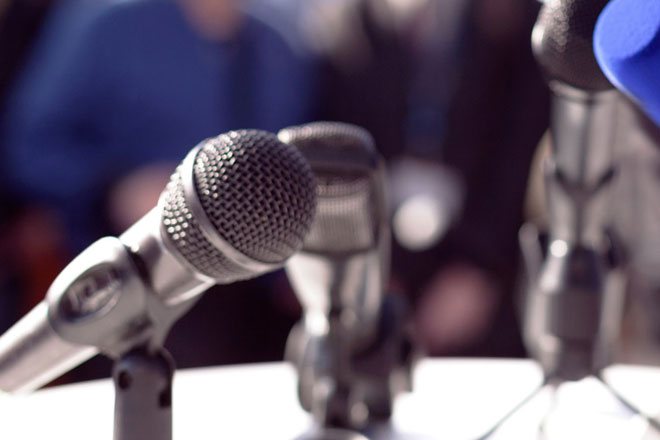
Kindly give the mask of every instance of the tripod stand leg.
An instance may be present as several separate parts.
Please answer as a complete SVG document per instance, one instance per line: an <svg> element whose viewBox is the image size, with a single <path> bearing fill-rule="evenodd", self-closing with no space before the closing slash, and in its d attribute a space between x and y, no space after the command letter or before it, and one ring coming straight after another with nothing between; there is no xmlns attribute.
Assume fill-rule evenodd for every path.
<svg viewBox="0 0 660 440"><path fill-rule="evenodd" d="M653 428L656 432L660 434L660 421L659 421L643 412L635 405L618 392L601 374L597 374L596 377L616 399L627 408L634 413L644 418L648 422L649 426Z"/></svg>
<svg viewBox="0 0 660 440"><path fill-rule="evenodd" d="M508 412L493 425L489 430L482 435L475 440L487 440L491 436L497 432L503 424L507 422L511 417L523 407L527 404L535 397L549 384L545 380L542 384L533 390L533 392L528 395L524 398L517 404Z"/></svg>
<svg viewBox="0 0 660 440"><path fill-rule="evenodd" d="M546 378L546 383L551 389L551 402L549 410L545 413L538 427L538 439L542 440L547 438L548 434L548 424L551 414L556 410L558 402L557 395L557 391L561 383L560 381L552 380Z"/></svg>

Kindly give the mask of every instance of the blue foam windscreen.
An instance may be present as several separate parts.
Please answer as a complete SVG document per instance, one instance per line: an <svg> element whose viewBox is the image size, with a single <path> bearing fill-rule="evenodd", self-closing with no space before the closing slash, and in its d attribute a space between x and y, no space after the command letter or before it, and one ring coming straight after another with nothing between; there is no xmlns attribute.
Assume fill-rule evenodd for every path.
<svg viewBox="0 0 660 440"><path fill-rule="evenodd" d="M660 0L612 0L605 8L599 17L594 34L594 49L598 63L610 81L618 88L632 97L655 122L660 126Z"/></svg>

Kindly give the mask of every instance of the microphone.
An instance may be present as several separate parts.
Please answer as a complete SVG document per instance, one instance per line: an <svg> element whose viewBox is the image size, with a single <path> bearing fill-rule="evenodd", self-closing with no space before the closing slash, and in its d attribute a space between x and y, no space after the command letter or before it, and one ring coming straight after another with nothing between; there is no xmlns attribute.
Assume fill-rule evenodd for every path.
<svg viewBox="0 0 660 440"><path fill-rule="evenodd" d="M632 97L659 126L660 124L660 85L657 80L660 70L660 3L641 0L612 0L599 16L596 26L593 41L596 57L600 66L611 82L620 90Z"/></svg>
<svg viewBox="0 0 660 440"><path fill-rule="evenodd" d="M317 316L328 318L332 312L343 312L342 322L351 333L351 344L359 345L371 339L375 330L385 282L389 275L389 231L384 190L384 163L376 151L372 137L365 129L349 124L326 122L319 122L280 130L278 140L298 148L310 164L317 181L317 208L316 215L301 251L287 262L285 270L304 308L310 331L321 327L315 325Z"/></svg>
<svg viewBox="0 0 660 440"><path fill-rule="evenodd" d="M577 380L595 373L608 364L609 352L619 321L621 290L614 288L613 264L608 259L612 251L607 233L609 220L608 207L611 184L616 171L612 158L617 93L599 68L592 50L592 37L596 19L608 0L549 0L542 8L532 34L532 43L535 56L547 79L552 95L551 128L552 152L545 165L547 199L549 215L549 243L546 258L528 295L524 323L524 338L529 351L540 362L547 379Z"/></svg>
<svg viewBox="0 0 660 440"><path fill-rule="evenodd" d="M389 275L390 232L387 220L384 162L376 150L371 135L364 129L346 123L319 122L280 130L277 136L281 141L297 147L310 163L317 180L317 212L302 249L286 263L285 269L304 311L303 323L293 331L287 345L287 357L296 364L299 374L299 396L302 406L313 414L321 426L357 429L378 411L372 402L381 399L371 395L376 388L382 393L389 391L388 381L379 382L379 374L388 378L391 368L383 373L374 370L360 371L356 358L361 352L376 347L382 322L385 284ZM384 406L390 404L388 394ZM389 363L382 357L382 364Z"/></svg>
<svg viewBox="0 0 660 440"><path fill-rule="evenodd" d="M300 248L314 216L316 183L309 165L297 149L278 141L274 134L256 130L230 131L202 142L191 151L177 168L161 196L157 206L117 238L105 237L94 243L73 260L58 276L49 289L45 299L0 338L0 389L7 392L25 392L38 388L99 352L115 358L138 346L161 347L170 328L196 301L204 290L217 283L224 284L254 277L282 266L287 259Z"/></svg>

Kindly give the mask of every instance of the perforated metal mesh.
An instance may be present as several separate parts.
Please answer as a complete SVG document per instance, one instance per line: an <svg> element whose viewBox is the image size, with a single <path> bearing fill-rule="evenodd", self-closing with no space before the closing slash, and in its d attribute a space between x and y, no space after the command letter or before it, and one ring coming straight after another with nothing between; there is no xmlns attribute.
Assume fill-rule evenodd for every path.
<svg viewBox="0 0 660 440"><path fill-rule="evenodd" d="M163 202L162 221L166 232L185 260L202 273L221 282L226 282L253 277L252 272L232 262L203 235L197 222L191 213L184 195L184 188L181 165L173 175L163 195Z"/></svg>
<svg viewBox="0 0 660 440"><path fill-rule="evenodd" d="M382 182L378 178L379 156L375 150L372 138L366 130L349 124L326 122L320 122L284 129L277 135L281 140L299 148L311 164L317 180L317 213L310 231L305 240L304 250L312 252L329 253L354 252L374 247L376 243L379 223L385 214L384 210Z"/></svg>
<svg viewBox="0 0 660 440"><path fill-rule="evenodd" d="M219 235L234 249L259 262L278 264L283 262L301 247L314 215L316 183L309 165L299 151L278 141L273 134L255 130L242 130L228 133L205 142L195 158L194 167L194 185L203 211ZM162 204L162 220L165 231L185 259L203 273L220 280L248 278L257 274L240 267L207 240L190 210L190 201L186 199L182 169L179 165L163 195Z"/></svg>
<svg viewBox="0 0 660 440"><path fill-rule="evenodd" d="M594 91L609 89L613 87L604 75L597 63L593 50L593 33L598 16L609 0L548 0L542 8L533 33L533 45L535 54L546 75L551 79L555 79L580 89Z"/></svg>

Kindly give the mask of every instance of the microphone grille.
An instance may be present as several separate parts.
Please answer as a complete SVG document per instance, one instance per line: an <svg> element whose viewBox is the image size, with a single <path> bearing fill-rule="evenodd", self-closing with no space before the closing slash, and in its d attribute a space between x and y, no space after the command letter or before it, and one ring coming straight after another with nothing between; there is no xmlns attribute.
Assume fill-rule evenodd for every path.
<svg viewBox="0 0 660 440"><path fill-rule="evenodd" d="M246 279L253 276L252 272L233 262L228 258L204 236L197 221L190 211L185 195L185 191L182 176L183 170L180 164L172 176L163 196L162 222L166 233L184 259L200 272L210 277L223 282L234 280Z"/></svg>
<svg viewBox="0 0 660 440"><path fill-rule="evenodd" d="M258 262L274 264L282 263L301 247L314 217L316 183L310 167L298 150L279 141L274 134L256 130L242 130L230 132L204 142L195 157L193 168L194 190L203 211L218 235L233 249ZM163 225L166 233L186 260L203 273L217 279L244 279L256 274L236 264L206 238L190 208L191 201L185 197L185 185L182 173L187 171L180 164L163 194Z"/></svg>
<svg viewBox="0 0 660 440"><path fill-rule="evenodd" d="M579 89L593 91L607 90L613 87L602 72L596 60L593 49L593 37L595 25L599 15L609 0L548 0L542 7L532 35L532 40L534 52L547 77L552 80L557 80Z"/></svg>
<svg viewBox="0 0 660 440"><path fill-rule="evenodd" d="M278 136L282 141L298 147L310 163L317 180L317 212L310 231L305 240L304 249L311 252L332 253L356 252L374 247L378 238L378 227L385 214L383 188L380 170L380 157L376 151L372 137L366 130L350 124L331 122L317 122L300 126L287 128L279 132Z"/></svg>

